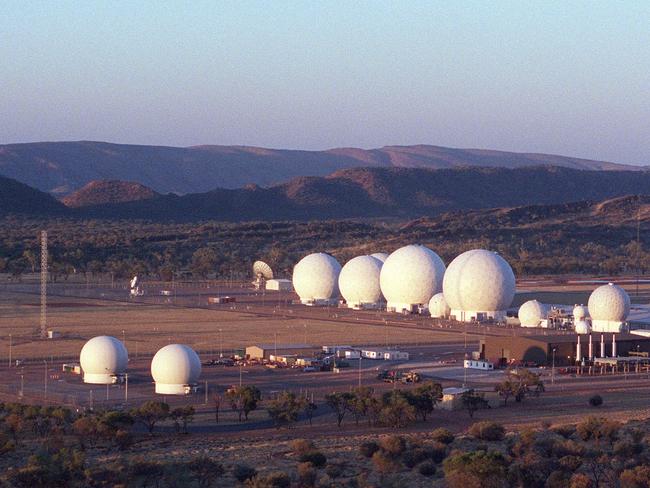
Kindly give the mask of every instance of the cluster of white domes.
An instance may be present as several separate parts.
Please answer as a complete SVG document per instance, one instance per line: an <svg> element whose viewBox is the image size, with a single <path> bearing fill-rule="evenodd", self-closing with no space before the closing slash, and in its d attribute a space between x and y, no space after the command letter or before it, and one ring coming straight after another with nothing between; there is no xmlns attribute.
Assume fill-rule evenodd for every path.
<svg viewBox="0 0 650 488"><path fill-rule="evenodd" d="M341 266L335 258L328 254L324 253L314 253L306 256L299 261L295 266L293 272L293 287L303 303L311 304L323 302L328 303L336 300L339 294L338 282Z"/></svg>
<svg viewBox="0 0 650 488"><path fill-rule="evenodd" d="M151 373L156 385L155 389L156 393L171 394L184 394L189 393L188 388L197 382L201 372L201 365L198 355L188 345L172 344L164 347L157 352L151 363ZM85 383L96 384L109 384L117 382L119 378L126 374L128 362L128 353L123 343L114 337L108 336L98 336L91 339L84 344L80 353L80 364L83 371L83 378Z"/></svg>
<svg viewBox="0 0 650 488"><path fill-rule="evenodd" d="M398 249L388 256L381 270L380 279L381 290L387 302L387 309L395 311L411 310L414 305L426 305L434 294L440 291L445 270L445 265L439 256L433 251L422 245L409 245Z"/></svg>
<svg viewBox="0 0 650 488"><path fill-rule="evenodd" d="M446 301L443 293L437 293L430 299L428 307L429 312L432 318L445 318L449 317L451 310Z"/></svg>
<svg viewBox="0 0 650 488"><path fill-rule="evenodd" d="M620 332L625 321L630 311L630 298L626 291L613 283L600 286L593 291L589 297L588 306L589 311L592 321L592 330L600 332Z"/></svg>
<svg viewBox="0 0 650 488"><path fill-rule="evenodd" d="M538 327L543 319L545 319L547 313L545 305L536 300L529 300L521 305L519 309L518 316L522 327Z"/></svg>
<svg viewBox="0 0 650 488"><path fill-rule="evenodd" d="M381 300L380 275L383 262L372 255L368 256L359 256L352 259L345 264L341 270L339 275L338 284L341 295L345 299L348 306L354 308L367 306L372 307L377 307Z"/></svg>
<svg viewBox="0 0 650 488"><path fill-rule="evenodd" d="M515 276L510 266L500 255L490 251L477 249L465 252L454 259L450 264L444 276L443 285L443 292L446 300L451 309L451 314L456 320L467 321L483 318L501 319L505 317L505 312L512 302L515 292Z"/></svg>
<svg viewBox="0 0 650 488"><path fill-rule="evenodd" d="M128 361L128 353L123 343L114 337L110 336L97 336L86 342L81 351L80 356L80 364L83 371L83 379L85 383L96 384L110 384L116 382L116 377L122 375L126 372Z"/></svg>
<svg viewBox="0 0 650 488"><path fill-rule="evenodd" d="M155 389L156 393L167 394L184 394L189 393L188 387L196 383L201 373L201 365L199 357L193 349L188 346L180 344L170 344L160 349L155 355L151 363L151 374L155 382Z"/></svg>

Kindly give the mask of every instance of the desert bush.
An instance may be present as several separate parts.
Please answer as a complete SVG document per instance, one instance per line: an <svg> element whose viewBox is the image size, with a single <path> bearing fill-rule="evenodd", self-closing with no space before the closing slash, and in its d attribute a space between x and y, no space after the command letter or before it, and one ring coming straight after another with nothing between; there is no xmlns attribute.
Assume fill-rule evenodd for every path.
<svg viewBox="0 0 650 488"><path fill-rule="evenodd" d="M243 483L251 479L256 476L257 472L253 467L243 464L238 464L233 467L233 475L235 479L241 483Z"/></svg>
<svg viewBox="0 0 650 488"><path fill-rule="evenodd" d="M406 448L406 442L404 438L399 436L388 436L380 439L379 443L382 450L390 456L394 457L398 457L403 453Z"/></svg>
<svg viewBox="0 0 650 488"><path fill-rule="evenodd" d="M119 448L121 450L125 450L129 448L133 443L133 438L132 434L128 431L121 429L115 433L114 439L115 443Z"/></svg>
<svg viewBox="0 0 650 488"><path fill-rule="evenodd" d="M290 478L286 473L279 471L275 471L264 475L257 475L247 481L245 485L249 488L290 488L291 482Z"/></svg>
<svg viewBox="0 0 650 488"><path fill-rule="evenodd" d="M594 488L595 486L591 479L586 475L582 473L574 473L570 479L569 486L571 488Z"/></svg>
<svg viewBox="0 0 650 488"><path fill-rule="evenodd" d="M309 488L314 487L317 479L317 472L312 463L308 462L303 462L298 465L298 483L300 487Z"/></svg>
<svg viewBox="0 0 650 488"><path fill-rule="evenodd" d="M418 472L422 475L427 476L433 476L436 472L436 464L432 461L425 461L420 464L417 467Z"/></svg>
<svg viewBox="0 0 650 488"><path fill-rule="evenodd" d="M378 472L383 476L389 473L395 472L399 470L399 465L396 460L385 452L380 450L373 454L372 459L373 464L377 472Z"/></svg>
<svg viewBox="0 0 650 488"><path fill-rule="evenodd" d="M578 470L582 464L582 457L571 455L567 455L562 457L558 461L560 466L566 471L571 473Z"/></svg>
<svg viewBox="0 0 650 488"><path fill-rule="evenodd" d="M567 439L571 437L576 431L576 426L572 424L563 424L565 425L554 426L551 430L555 433Z"/></svg>
<svg viewBox="0 0 650 488"><path fill-rule="evenodd" d="M403 452L402 457L402 461L405 466L409 468L413 468L417 465L426 460L430 460L430 453L424 448L415 448L413 449L409 449Z"/></svg>
<svg viewBox="0 0 650 488"><path fill-rule="evenodd" d="M498 441L503 440L505 433L505 429L502 425L495 422L487 421L481 421L483 422L478 422L469 427L469 434L478 439L486 441Z"/></svg>
<svg viewBox="0 0 650 488"><path fill-rule="evenodd" d="M576 426L576 431L577 433L583 441L594 440L598 442L602 440L606 440L612 442L617 439L618 433L621 425L617 422L608 420L603 418L590 417Z"/></svg>
<svg viewBox="0 0 650 488"><path fill-rule="evenodd" d="M569 483L569 478L570 474L564 471L560 470L556 470L551 472L547 479L545 484L545 488L566 488Z"/></svg>
<svg viewBox="0 0 650 488"><path fill-rule="evenodd" d="M455 437L453 433L447 429L443 428L438 428L433 430L431 434L432 439L438 442L445 444L450 444L454 441Z"/></svg>
<svg viewBox="0 0 650 488"><path fill-rule="evenodd" d="M585 447L577 442L570 440L558 441L553 445L553 453L556 457L561 458L565 456L569 456L582 457L585 451Z"/></svg>
<svg viewBox="0 0 650 488"><path fill-rule="evenodd" d="M327 459L325 455L320 451L312 450L313 451L306 452L300 455L299 461L302 463L311 463L314 467L319 468L324 467L327 463Z"/></svg>
<svg viewBox="0 0 650 488"><path fill-rule="evenodd" d="M361 444L359 448L360 452L363 456L367 458L371 458L375 452L376 452L380 449L379 444L375 441L366 441Z"/></svg>
<svg viewBox="0 0 650 488"><path fill-rule="evenodd" d="M290 448L294 454L300 455L310 451L314 450L314 444L311 440L303 439L293 439L289 444Z"/></svg>
<svg viewBox="0 0 650 488"><path fill-rule="evenodd" d="M597 407L602 405L603 403L603 398L599 395L598 394L591 396L589 399L589 405L593 407Z"/></svg>
<svg viewBox="0 0 650 488"><path fill-rule="evenodd" d="M343 473L343 468L341 465L337 464L328 464L325 469L325 473L331 478L334 479L340 477Z"/></svg>
<svg viewBox="0 0 650 488"><path fill-rule="evenodd" d="M642 465L643 466L638 466L633 469L626 469L621 473L620 478L621 488L646 488L650 487L650 466Z"/></svg>
<svg viewBox="0 0 650 488"><path fill-rule="evenodd" d="M506 459L500 452L492 451L477 450L470 452L460 452L452 455L446 459L443 464L445 479L449 488L490 487L499 487L505 484L507 476L507 468L508 464Z"/></svg>

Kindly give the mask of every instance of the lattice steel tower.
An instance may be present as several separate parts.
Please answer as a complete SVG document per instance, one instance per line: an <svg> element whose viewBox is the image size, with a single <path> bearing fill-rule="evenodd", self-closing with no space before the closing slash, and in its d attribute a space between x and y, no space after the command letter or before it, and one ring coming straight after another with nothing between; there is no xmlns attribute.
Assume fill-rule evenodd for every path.
<svg viewBox="0 0 650 488"><path fill-rule="evenodd" d="M47 338L47 290L48 268L48 244L47 231L41 231L40 237L41 241L41 280L40 285L41 299L40 306L41 304L40 313L40 333L42 338Z"/></svg>

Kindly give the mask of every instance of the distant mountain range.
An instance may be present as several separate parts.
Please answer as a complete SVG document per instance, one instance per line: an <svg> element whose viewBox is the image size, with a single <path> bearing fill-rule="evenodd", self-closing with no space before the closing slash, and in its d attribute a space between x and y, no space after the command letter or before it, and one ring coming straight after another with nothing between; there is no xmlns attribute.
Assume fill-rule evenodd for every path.
<svg viewBox="0 0 650 488"><path fill-rule="evenodd" d="M391 218L408 219L436 216L448 211L539 205L550 205L582 201L598 201L628 195L650 195L650 172L608 171L585 171L566 168L542 166L511 169L503 168L462 168L435 170L414 168L360 168L338 171L327 177L299 177L285 183L267 188L251 185L238 189L221 189L181 196L173 194L161 195L141 185L114 181L93 183L64 199L71 207L65 207L47 194L6 178L0 180L1 213L20 213L34 215L56 214L82 218L133 219L177 221L219 220L226 221L342 219L357 218Z"/></svg>
<svg viewBox="0 0 650 488"><path fill-rule="evenodd" d="M463 167L485 167L518 168L547 165L583 170L640 171L643 167L545 154L532 154L474 149L458 149L427 145L407 146L389 146L378 149L341 148L321 151L280 150L240 146L199 146L183 148L175 147L115 144L100 142L79 141L75 142L48 142L0 145L0 174L20 181L40 190L62 196L71 193L96 180L117 180L138 182L156 192L184 194L206 192L216 188L235 189L251 184L265 187L279 184L299 176L324 176L343 169L363 167L382 168L414 168L445 169Z"/></svg>

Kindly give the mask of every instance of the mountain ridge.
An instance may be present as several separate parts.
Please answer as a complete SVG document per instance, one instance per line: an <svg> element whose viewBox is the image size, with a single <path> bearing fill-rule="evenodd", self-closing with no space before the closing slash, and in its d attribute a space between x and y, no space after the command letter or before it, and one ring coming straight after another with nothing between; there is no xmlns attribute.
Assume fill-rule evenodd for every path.
<svg viewBox="0 0 650 488"><path fill-rule="evenodd" d="M0 145L0 174L20 181L40 190L62 196L72 193L94 180L116 180L137 182L159 193L197 193L219 188L237 189L249 184L267 187L279 184L299 176L325 176L340 170L358 167L388 167L446 169L458 167L498 167L511 168L549 165L596 171L645 171L647 167L540 153L520 153L483 149L463 149L421 144L408 146L393 145L375 149L337 148L320 151L274 149L251 146L231 146L205 145L184 147L119 144L97 141L64 141L10 144Z"/></svg>

